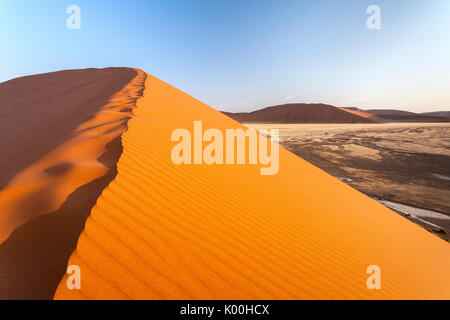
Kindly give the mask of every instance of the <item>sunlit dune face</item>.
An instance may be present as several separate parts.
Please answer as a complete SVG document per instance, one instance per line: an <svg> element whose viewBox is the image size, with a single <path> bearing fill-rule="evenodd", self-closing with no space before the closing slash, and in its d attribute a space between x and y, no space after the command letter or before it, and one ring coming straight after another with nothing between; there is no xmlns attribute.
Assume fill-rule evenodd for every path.
<svg viewBox="0 0 450 320"><path fill-rule="evenodd" d="M343 108L340 108L340 109L365 118L369 118L373 116L373 114L359 110L355 110Z"/></svg>

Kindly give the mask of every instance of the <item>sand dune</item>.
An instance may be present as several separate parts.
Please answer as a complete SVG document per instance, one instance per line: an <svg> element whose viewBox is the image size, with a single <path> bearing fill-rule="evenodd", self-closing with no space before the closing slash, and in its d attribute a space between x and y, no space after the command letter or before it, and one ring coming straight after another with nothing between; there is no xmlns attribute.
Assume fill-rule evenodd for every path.
<svg viewBox="0 0 450 320"><path fill-rule="evenodd" d="M344 108L339 108L353 114L354 114L379 122L385 123L406 122L412 123L416 122L435 123L450 122L450 118L446 117L447 112L436 112L424 113L420 114L412 112L399 110L381 109L362 110L357 108L346 107Z"/></svg>
<svg viewBox="0 0 450 320"><path fill-rule="evenodd" d="M19 78L0 84L0 299L47 299L52 297L60 279L65 272L68 258L75 247L78 237L84 226L84 222L100 193L115 176L115 165L122 151L120 137L126 129L126 123L131 115L131 110L143 87L144 75L141 71L125 68L107 68L63 71Z"/></svg>
<svg viewBox="0 0 450 320"><path fill-rule="evenodd" d="M369 118L373 117L373 114L369 113L359 109L355 108L348 108L340 107L340 109L348 112L365 118Z"/></svg>
<svg viewBox="0 0 450 320"><path fill-rule="evenodd" d="M346 110L329 105L321 104L305 104L300 103L296 104L288 104L269 107L246 113L235 113L223 112L228 116L242 123L377 123L375 121L355 112L351 113Z"/></svg>
<svg viewBox="0 0 450 320"><path fill-rule="evenodd" d="M311 104L298 103L294 104L290 104L268 107L251 112L238 113L224 112L223 113L241 123L282 123L286 124L305 123L379 123L402 122L428 122L433 123L446 122L450 122L450 118L446 116L447 112L436 112L420 114L398 110L389 110L385 109L375 110L364 110L352 107L335 107L330 105L320 104Z"/></svg>
<svg viewBox="0 0 450 320"><path fill-rule="evenodd" d="M433 116L433 117L437 116L438 117L445 117L450 118L450 111L438 111L434 112L425 112L420 114L422 115L429 116Z"/></svg>
<svg viewBox="0 0 450 320"><path fill-rule="evenodd" d="M69 290L66 285L67 275L62 279L55 295L56 299L263 299L321 299L450 298L450 246L445 242L284 149L280 149L280 169L277 175L261 176L257 165L176 165L171 162L171 133L178 128L192 128L193 120L202 120L205 128L245 128L226 116L148 74L143 95L138 101L127 131L122 135L123 151L117 164L118 173L101 195L93 208L68 264L81 267L82 290ZM382 290L369 290L366 286L368 265L379 265L382 273Z"/></svg>
<svg viewBox="0 0 450 320"><path fill-rule="evenodd" d="M373 114L372 119L378 120L384 122L450 122L450 118L439 116L432 116L428 115L418 114L411 112L396 110L367 110L368 113Z"/></svg>

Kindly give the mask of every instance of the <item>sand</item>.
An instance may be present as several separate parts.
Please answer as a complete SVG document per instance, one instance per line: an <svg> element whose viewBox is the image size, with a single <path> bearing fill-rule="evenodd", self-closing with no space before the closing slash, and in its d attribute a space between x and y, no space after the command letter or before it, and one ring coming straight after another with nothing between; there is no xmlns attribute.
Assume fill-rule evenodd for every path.
<svg viewBox="0 0 450 320"><path fill-rule="evenodd" d="M158 79L148 74L143 97L138 100L127 130L122 136L123 151L117 164L118 174L103 191L92 210L68 264L81 267L82 290L69 290L66 285L67 275L61 280L55 295L56 299L429 299L450 299L450 247L447 243L283 148L280 152L280 168L277 175L261 176L257 165L176 165L171 162L170 155L173 144L170 140L171 133L178 128L192 128L193 120L202 120L205 128L245 128L228 117ZM368 290L366 268L376 264L381 268L382 290Z"/></svg>
<svg viewBox="0 0 450 320"><path fill-rule="evenodd" d="M268 107L251 112L241 113L235 113L223 112L228 116L240 122L253 123L336 123L376 123L378 122L356 112L348 112L348 110L330 105L322 104L314 104L294 103Z"/></svg>
<svg viewBox="0 0 450 320"><path fill-rule="evenodd" d="M448 112L443 112L417 113L399 110L379 109L367 110L363 110L356 108L340 107L340 109L359 116L369 119L373 120L380 123L402 123L406 122L411 123L415 123L419 122L424 123L441 123L450 122L450 118L448 116Z"/></svg>
<svg viewBox="0 0 450 320"><path fill-rule="evenodd" d="M126 129L126 123L131 115L131 110L142 88L145 75L141 71L125 68L107 68L63 71L19 78L0 84L0 299L51 299L58 283L65 271L68 258L73 251L86 219L100 193L115 176L115 165L122 151L120 137Z"/></svg>
<svg viewBox="0 0 450 320"><path fill-rule="evenodd" d="M373 114L366 112L362 110L357 109L345 108L340 107L340 109L345 111L362 117L367 118L373 117Z"/></svg>

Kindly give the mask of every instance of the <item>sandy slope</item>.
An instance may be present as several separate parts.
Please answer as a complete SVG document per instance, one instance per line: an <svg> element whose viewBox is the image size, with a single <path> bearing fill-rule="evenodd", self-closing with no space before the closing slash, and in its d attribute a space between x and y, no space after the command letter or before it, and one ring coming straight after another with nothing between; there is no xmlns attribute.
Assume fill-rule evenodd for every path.
<svg viewBox="0 0 450 320"><path fill-rule="evenodd" d="M369 113L359 109L355 109L339 107L339 109L340 109L347 112L360 116L360 117L369 118L373 117L373 114Z"/></svg>
<svg viewBox="0 0 450 320"><path fill-rule="evenodd" d="M145 75L140 71L127 68L109 68L62 71L19 78L0 84L0 299L43 299L52 297L59 281L65 271L68 258L74 249L85 220L100 193L115 176L115 165L121 153L120 135L124 132L134 104L142 89Z"/></svg>
<svg viewBox="0 0 450 320"><path fill-rule="evenodd" d="M280 172L275 176L261 176L258 165L173 165L169 155L174 144L170 139L172 131L178 128L192 128L193 120L203 120L203 128L235 128L243 126L211 108L152 76L148 76L145 85L144 97L138 100L138 108L133 110L134 116L128 123L129 128L122 136L124 150L119 160L117 176L102 193L93 209L69 262L81 268L82 290L67 290L65 276L61 281L54 298L61 299L95 298L140 299L195 299L361 298L450 298L450 248L448 244L286 150L280 149ZM382 289L373 291L366 288L366 268L370 265L380 265L382 274Z"/></svg>

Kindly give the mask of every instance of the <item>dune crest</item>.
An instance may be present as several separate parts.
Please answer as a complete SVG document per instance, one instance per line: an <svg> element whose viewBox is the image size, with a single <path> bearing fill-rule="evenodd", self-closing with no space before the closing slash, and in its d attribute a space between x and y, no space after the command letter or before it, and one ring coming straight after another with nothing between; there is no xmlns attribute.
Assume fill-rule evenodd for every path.
<svg viewBox="0 0 450 320"><path fill-rule="evenodd" d="M116 172L115 166L122 150L120 136L124 132L133 107L143 90L145 75L142 71L126 68L69 70L17 78L0 84L0 165L1 169L0 186L0 299L51 299L58 283L65 272L67 261L84 226L84 222L100 193L114 177Z"/></svg>
<svg viewBox="0 0 450 320"><path fill-rule="evenodd" d="M56 299L345 299L379 299L394 298L407 299L450 298L450 248L448 244L286 150L280 147L280 167L277 175L261 176L257 166L243 165L176 165L171 162L171 133L178 128L190 128L194 120L202 120L204 127L221 129L245 127L221 113L154 77L147 75L143 97L138 100L127 130L122 136L123 152L117 164L118 173L101 195L93 208L68 264L79 266L81 271L81 290L69 290L66 285L68 276L63 277L55 295ZM381 269L381 290L368 290L366 268L377 264Z"/></svg>

